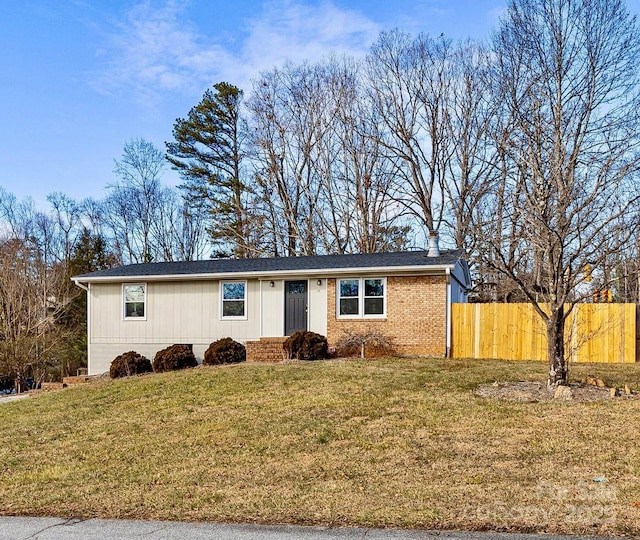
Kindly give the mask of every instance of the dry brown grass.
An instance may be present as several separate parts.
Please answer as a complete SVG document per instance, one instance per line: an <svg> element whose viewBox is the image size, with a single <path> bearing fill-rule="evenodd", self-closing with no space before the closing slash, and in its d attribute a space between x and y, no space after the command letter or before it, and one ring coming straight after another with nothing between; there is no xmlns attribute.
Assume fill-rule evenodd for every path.
<svg viewBox="0 0 640 540"><path fill-rule="evenodd" d="M390 359L359 361L334 361L268 366L203 367L186 372L151 375L71 389L0 406L0 427L4 436L0 451L0 514L218 521L508 530L640 535L640 450L639 401L616 400L593 403L511 403L475 397L476 385L494 381L543 379L544 364L448 360ZM575 367L575 377L593 374L612 384L640 389L640 367L595 365Z"/></svg>

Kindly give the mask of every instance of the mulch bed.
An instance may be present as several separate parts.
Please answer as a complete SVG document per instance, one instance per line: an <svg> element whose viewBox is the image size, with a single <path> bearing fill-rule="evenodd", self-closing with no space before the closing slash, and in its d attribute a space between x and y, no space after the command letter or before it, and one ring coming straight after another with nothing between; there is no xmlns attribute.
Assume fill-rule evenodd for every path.
<svg viewBox="0 0 640 540"><path fill-rule="evenodd" d="M544 382L496 382L491 384L480 385L475 392L479 397L491 399L499 399L514 402L530 402L555 401L554 388L549 389ZM611 388L595 386L590 384L578 383L572 383L569 387L571 391L571 401L584 402L589 402L607 400L634 399L640 398L640 393L634 392L626 395L624 389L618 389L618 395L611 397Z"/></svg>

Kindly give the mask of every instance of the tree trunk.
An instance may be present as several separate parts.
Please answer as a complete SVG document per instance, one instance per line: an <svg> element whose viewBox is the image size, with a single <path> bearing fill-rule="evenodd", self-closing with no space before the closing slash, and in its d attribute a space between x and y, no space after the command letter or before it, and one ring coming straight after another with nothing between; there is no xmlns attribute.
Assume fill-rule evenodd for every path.
<svg viewBox="0 0 640 540"><path fill-rule="evenodd" d="M564 385L568 385L568 371L565 358L564 343L564 330L565 326L564 305L553 309L547 322L547 334L548 352L549 372L548 385L553 386Z"/></svg>

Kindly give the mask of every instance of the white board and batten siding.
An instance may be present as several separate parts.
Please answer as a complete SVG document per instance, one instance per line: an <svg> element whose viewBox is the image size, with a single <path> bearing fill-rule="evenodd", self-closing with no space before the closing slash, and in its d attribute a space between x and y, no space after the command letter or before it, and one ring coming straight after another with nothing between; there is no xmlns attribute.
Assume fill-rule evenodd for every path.
<svg viewBox="0 0 640 540"><path fill-rule="evenodd" d="M308 326L309 330L325 336L327 335L328 314L327 289L327 279L320 279L320 285L318 285L318 279L309 279L308 306L309 317Z"/></svg>
<svg viewBox="0 0 640 540"><path fill-rule="evenodd" d="M278 337L283 335L284 331L284 280L273 280L274 287L270 286L271 281L261 281L261 286L262 292L261 296L262 300L261 305L261 337Z"/></svg>
<svg viewBox="0 0 640 540"><path fill-rule="evenodd" d="M240 342L284 335L284 280L247 280L246 319L238 320L221 319L220 292L220 280L170 281L151 281L146 284L145 318L136 319L124 319L123 283L91 283L89 297L90 334L89 339L89 374L98 374L108 371L111 361L118 355L130 350L134 350L152 360L157 351L176 343L191 344L197 358L201 363L204 352L211 342L224 337L231 337ZM308 280L308 329L323 335L327 333L327 290L326 279L321 279L321 285L316 278Z"/></svg>
<svg viewBox="0 0 640 540"><path fill-rule="evenodd" d="M206 349L212 341L230 336L239 341L258 339L260 334L258 313L260 308L258 280L247 280L246 320L222 320L220 314L220 281L147 282L145 317L140 319L124 319L122 284L91 284L89 307L90 311L89 368L91 375L108 371L111 361L118 355L132 349L152 360L158 350L177 343L192 344L195 355L201 361Z"/></svg>

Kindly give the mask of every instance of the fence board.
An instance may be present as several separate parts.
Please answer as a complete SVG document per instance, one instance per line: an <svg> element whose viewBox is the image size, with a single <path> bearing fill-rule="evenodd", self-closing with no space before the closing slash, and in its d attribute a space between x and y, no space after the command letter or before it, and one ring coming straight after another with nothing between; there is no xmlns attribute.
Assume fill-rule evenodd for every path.
<svg viewBox="0 0 640 540"><path fill-rule="evenodd" d="M544 323L531 305L522 303L508 304L489 303L485 304L452 304L452 356L458 358L490 358L520 360L547 360L547 343ZM567 356L572 362L590 362L631 363L636 361L636 304L590 304L577 304L566 322L565 335L565 348Z"/></svg>

